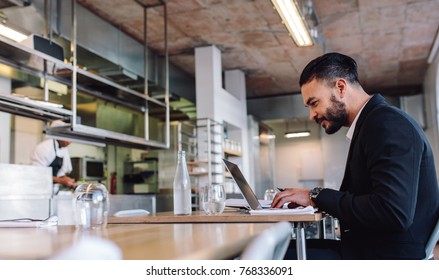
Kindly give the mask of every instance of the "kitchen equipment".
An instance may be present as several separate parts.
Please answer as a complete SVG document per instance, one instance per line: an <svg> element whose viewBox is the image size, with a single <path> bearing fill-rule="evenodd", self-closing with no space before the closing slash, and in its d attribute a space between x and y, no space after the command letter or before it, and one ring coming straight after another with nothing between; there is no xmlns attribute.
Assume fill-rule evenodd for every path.
<svg viewBox="0 0 439 280"><path fill-rule="evenodd" d="M100 181L104 179L105 169L105 164L104 160L86 157L71 157L72 167L72 171L69 176L78 181Z"/></svg>

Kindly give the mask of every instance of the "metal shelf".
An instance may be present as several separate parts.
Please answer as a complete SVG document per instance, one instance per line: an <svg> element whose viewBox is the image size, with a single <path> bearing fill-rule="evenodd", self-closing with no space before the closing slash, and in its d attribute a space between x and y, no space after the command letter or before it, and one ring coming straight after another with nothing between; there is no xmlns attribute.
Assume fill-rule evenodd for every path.
<svg viewBox="0 0 439 280"><path fill-rule="evenodd" d="M64 137L88 142L93 143L112 144L120 146L133 147L133 148L144 149L145 147L166 148L165 144L157 141L147 140L143 138L133 136L88 126L77 124L73 126L61 127L63 126L58 127L46 128L46 134L48 135Z"/></svg>
<svg viewBox="0 0 439 280"><path fill-rule="evenodd" d="M41 72L47 71L49 75L55 75L55 72L61 69L67 69L72 70L73 68L72 64L64 62L44 53L30 48L3 37L0 37L0 56L14 63L19 67L24 67L35 70Z"/></svg>
<svg viewBox="0 0 439 280"><path fill-rule="evenodd" d="M56 104L28 99L29 98L18 97L11 94L0 94L0 110L10 113L18 115L27 117L31 117L45 121L51 121L59 119L68 119L72 115L72 111L61 108L56 107Z"/></svg>
<svg viewBox="0 0 439 280"><path fill-rule="evenodd" d="M214 183L221 183L223 180L223 176L224 168L222 163L223 153L223 147L222 142L218 139L219 131L222 131L222 124L208 119L196 119L196 120L180 122L179 124L178 132L179 146L189 144L184 142L190 142L188 148L191 147L190 150L195 152L193 159L187 162L188 165L195 166L202 166L203 170L196 171L196 169L189 174L194 177L195 185L199 187ZM194 141L188 141L183 137L188 137Z"/></svg>
<svg viewBox="0 0 439 280"><path fill-rule="evenodd" d="M159 99L149 96L148 91L149 83L147 78L148 74L147 24L146 15L149 6L138 3L144 8L144 22L145 56L143 86L144 92L140 92L82 68L77 63L77 1L71 1L71 20L72 18L70 43L71 57L70 62L62 61L45 53L0 36L0 62L35 77L44 79L44 101L49 101L49 91L48 80L53 80L70 87L71 97L71 111L54 109L43 104L38 103L19 97L13 99L6 97L0 97L0 110L19 115L47 121L58 119L70 119L70 127L55 130L49 129L48 133L66 138L91 142L128 146L142 149L149 148L169 148L170 140L169 77L169 66L167 44L167 15L166 2L161 2L164 8L165 60L164 66L165 84L162 89L164 93ZM137 111L144 117L145 127L144 138L110 131L95 127L91 127L79 124L78 113L78 90L97 99L111 102ZM150 140L149 134L150 117L165 122L163 141Z"/></svg>
<svg viewBox="0 0 439 280"><path fill-rule="evenodd" d="M203 165L208 164L208 161L187 161L187 165Z"/></svg>
<svg viewBox="0 0 439 280"><path fill-rule="evenodd" d="M208 175L208 172L189 172L189 175L192 176L203 176Z"/></svg>
<svg viewBox="0 0 439 280"><path fill-rule="evenodd" d="M55 80L67 84L71 84L70 80L74 67L71 63L66 63L42 52L30 48L3 37L0 37L0 57L9 65L21 69L26 68L43 77L45 70L48 75L54 76ZM130 95L137 98L151 102L163 107L167 107L165 103L132 89L123 86L106 78L83 69L77 66L76 69L78 86L79 84L86 89L99 92L104 95L117 96L121 94ZM62 79L56 79L57 77Z"/></svg>
<svg viewBox="0 0 439 280"><path fill-rule="evenodd" d="M240 157L242 156L242 152L237 151L229 149L224 149L224 153L227 155L232 156Z"/></svg>

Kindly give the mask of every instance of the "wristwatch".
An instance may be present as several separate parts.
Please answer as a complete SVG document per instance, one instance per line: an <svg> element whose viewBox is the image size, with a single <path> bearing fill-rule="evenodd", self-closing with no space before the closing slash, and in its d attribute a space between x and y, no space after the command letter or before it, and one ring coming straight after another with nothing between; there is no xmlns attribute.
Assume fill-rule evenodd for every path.
<svg viewBox="0 0 439 280"><path fill-rule="evenodd" d="M321 187L317 187L313 188L311 191L310 189L309 196L310 200L314 201L315 197L316 199L322 189L324 188Z"/></svg>

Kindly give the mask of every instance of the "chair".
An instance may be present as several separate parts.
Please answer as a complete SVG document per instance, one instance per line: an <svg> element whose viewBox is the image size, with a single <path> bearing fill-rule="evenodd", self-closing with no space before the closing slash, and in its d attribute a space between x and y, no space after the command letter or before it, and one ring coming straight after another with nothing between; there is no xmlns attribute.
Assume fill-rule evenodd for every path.
<svg viewBox="0 0 439 280"><path fill-rule="evenodd" d="M123 256L121 250L113 241L99 237L95 236L87 236L82 238L77 242L55 255L50 258L50 260L121 260Z"/></svg>
<svg viewBox="0 0 439 280"><path fill-rule="evenodd" d="M253 240L250 243L244 250L240 257L241 260L282 260L287 250L292 234L292 225L288 222L278 222L273 226L265 230Z"/></svg>
<svg viewBox="0 0 439 280"><path fill-rule="evenodd" d="M426 245L426 254L425 259L434 259L433 251L439 239L439 218L434 228Z"/></svg>

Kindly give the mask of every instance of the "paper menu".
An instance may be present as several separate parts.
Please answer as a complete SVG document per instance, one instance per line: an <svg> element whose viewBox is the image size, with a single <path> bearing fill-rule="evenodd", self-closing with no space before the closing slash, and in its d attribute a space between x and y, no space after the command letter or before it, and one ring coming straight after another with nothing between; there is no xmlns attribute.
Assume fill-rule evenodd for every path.
<svg viewBox="0 0 439 280"><path fill-rule="evenodd" d="M227 199L225 202L225 206L228 207L246 208L248 209L250 208L249 205L245 199L237 199L233 198L231 199ZM272 200L258 200L262 207L263 208L269 208L271 205Z"/></svg>
<svg viewBox="0 0 439 280"><path fill-rule="evenodd" d="M274 208L266 209L251 210L248 212L252 215L288 215L309 214L313 214L315 213L315 209L311 206L306 206L308 207L299 207L291 209L285 208L280 208L272 209Z"/></svg>

